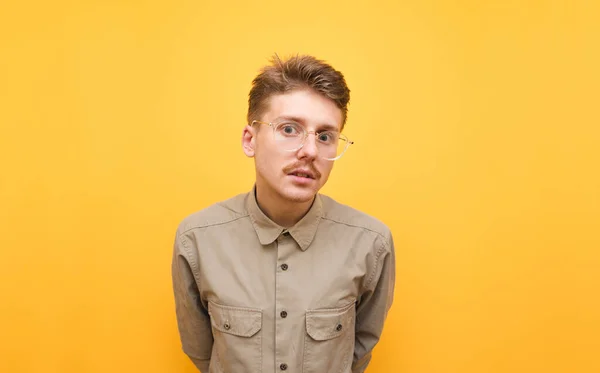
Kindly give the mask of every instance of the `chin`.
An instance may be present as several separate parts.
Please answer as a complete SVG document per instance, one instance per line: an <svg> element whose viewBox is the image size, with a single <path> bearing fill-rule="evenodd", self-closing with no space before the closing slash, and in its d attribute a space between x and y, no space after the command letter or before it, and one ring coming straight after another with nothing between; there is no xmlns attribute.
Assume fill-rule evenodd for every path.
<svg viewBox="0 0 600 373"><path fill-rule="evenodd" d="M302 188L292 187L290 188L286 188L282 191L281 195L286 199L290 201L299 203L311 201L317 193L319 191L312 188Z"/></svg>

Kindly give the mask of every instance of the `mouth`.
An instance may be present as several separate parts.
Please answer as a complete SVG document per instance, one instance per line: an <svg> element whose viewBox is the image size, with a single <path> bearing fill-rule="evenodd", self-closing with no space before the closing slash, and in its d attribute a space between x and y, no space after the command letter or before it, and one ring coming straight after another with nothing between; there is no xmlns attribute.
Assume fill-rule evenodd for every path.
<svg viewBox="0 0 600 373"><path fill-rule="evenodd" d="M298 177L298 178L313 179L314 181L315 177L314 174L312 172L301 170L297 170L299 171L294 171L288 174L288 175Z"/></svg>

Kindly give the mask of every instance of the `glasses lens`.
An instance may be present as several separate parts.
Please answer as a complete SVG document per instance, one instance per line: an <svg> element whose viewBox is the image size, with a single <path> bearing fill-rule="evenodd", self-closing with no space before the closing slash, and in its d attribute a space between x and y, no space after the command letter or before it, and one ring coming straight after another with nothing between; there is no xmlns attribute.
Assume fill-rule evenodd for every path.
<svg viewBox="0 0 600 373"><path fill-rule="evenodd" d="M332 159L336 158L342 154L346 148L348 143L343 135L336 132L321 132L317 138L317 142L319 150L319 154L326 159Z"/></svg>
<svg viewBox="0 0 600 373"><path fill-rule="evenodd" d="M303 127L299 124L294 122L284 122L279 124L275 128L275 138L276 140L284 150L295 150L301 147L303 140L305 136L305 131Z"/></svg>

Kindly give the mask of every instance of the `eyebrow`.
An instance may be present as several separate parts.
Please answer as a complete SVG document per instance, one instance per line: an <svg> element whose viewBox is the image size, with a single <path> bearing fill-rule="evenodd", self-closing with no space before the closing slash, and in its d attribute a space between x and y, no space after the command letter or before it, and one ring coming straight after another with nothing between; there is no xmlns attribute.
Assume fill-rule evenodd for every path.
<svg viewBox="0 0 600 373"><path fill-rule="evenodd" d="M290 120L304 125L306 121L302 118L294 116L289 116L286 115L282 116L276 117L274 121L282 120ZM318 128L317 132L318 131L322 131L324 130L329 131L340 132L337 126L336 126L329 124L322 124L317 126Z"/></svg>

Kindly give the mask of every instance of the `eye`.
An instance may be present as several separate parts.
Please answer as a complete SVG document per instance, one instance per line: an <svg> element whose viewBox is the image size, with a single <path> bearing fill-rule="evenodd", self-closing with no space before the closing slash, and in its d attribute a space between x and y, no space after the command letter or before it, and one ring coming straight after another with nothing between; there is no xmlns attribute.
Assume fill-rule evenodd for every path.
<svg viewBox="0 0 600 373"><path fill-rule="evenodd" d="M327 144L331 144L335 142L336 137L335 133L331 132L327 131L329 132L325 132L319 133L318 138L319 141L324 143Z"/></svg>
<svg viewBox="0 0 600 373"><path fill-rule="evenodd" d="M278 132L286 136L296 136L301 133L301 130L298 124L294 123L283 123L278 126Z"/></svg>

